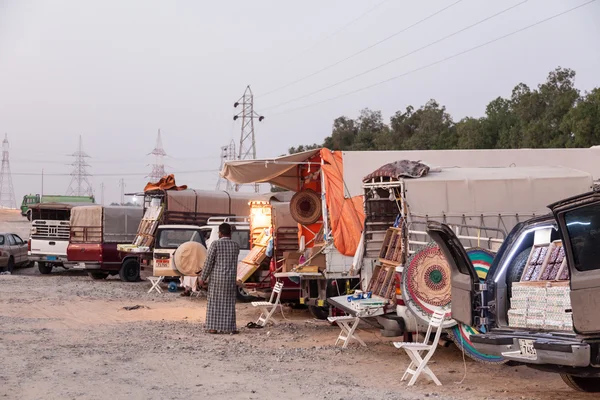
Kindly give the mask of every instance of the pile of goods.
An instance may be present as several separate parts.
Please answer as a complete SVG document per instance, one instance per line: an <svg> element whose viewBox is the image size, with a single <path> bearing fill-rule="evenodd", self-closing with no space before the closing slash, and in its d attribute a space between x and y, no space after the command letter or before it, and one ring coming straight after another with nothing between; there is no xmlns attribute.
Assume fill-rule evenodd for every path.
<svg viewBox="0 0 600 400"><path fill-rule="evenodd" d="M521 328L560 331L573 331L572 318L571 307L568 282L546 282L542 284L533 285L529 283L522 282L513 284L510 310L508 311L509 325L514 328Z"/></svg>
<svg viewBox="0 0 600 400"><path fill-rule="evenodd" d="M515 328L520 328L561 331L569 331L573 330L568 277L569 273L563 246L561 241L555 241L549 244L533 246L520 281L513 284L510 308L508 312L509 326Z"/></svg>

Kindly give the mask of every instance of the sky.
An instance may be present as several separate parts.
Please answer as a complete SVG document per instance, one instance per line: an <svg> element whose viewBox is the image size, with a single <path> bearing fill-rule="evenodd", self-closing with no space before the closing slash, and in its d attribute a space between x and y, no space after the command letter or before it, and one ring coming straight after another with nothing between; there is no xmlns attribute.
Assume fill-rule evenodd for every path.
<svg viewBox="0 0 600 400"><path fill-rule="evenodd" d="M25 193L40 193L44 170L44 194L65 194L69 186L72 159L68 156L77 150L79 136L87 154L93 189L99 201L103 183L105 204L120 200L119 179L124 178L126 192L140 192L154 160L149 154L161 129L167 172L174 172L178 183L201 189L214 189L217 185L221 147L240 139L240 122L231 118L240 110L233 107L249 84L255 96L254 109L266 118L254 125L258 158L278 156L297 144L321 143L331 132L333 120L340 116L354 117L365 107L382 111L386 119L409 105L419 107L433 97L457 120L467 116L482 116L489 101L499 96L508 96L519 81L535 87L558 65L576 70L576 87L584 92L600 85L600 0L495 42L486 43L589 1L585 0L505 0L501 1L457 0L408 1L404 0L306 0L299 2L270 0L172 1L138 0L0 0L0 134L9 136L12 177L18 205ZM480 45L478 49L435 63ZM384 80L388 82L359 91ZM490 17L512 6L509 11Z"/></svg>

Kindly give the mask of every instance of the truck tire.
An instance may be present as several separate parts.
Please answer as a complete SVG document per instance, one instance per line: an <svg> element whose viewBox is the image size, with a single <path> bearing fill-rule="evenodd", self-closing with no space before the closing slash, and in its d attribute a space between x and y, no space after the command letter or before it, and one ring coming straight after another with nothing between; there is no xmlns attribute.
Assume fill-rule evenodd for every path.
<svg viewBox="0 0 600 400"><path fill-rule="evenodd" d="M102 280L107 278L109 274L108 273L100 272L89 272L89 276L93 279L96 280Z"/></svg>
<svg viewBox="0 0 600 400"><path fill-rule="evenodd" d="M600 377L583 377L575 376L568 374L560 374L564 382L571 388L577 391L592 393L600 393Z"/></svg>
<svg viewBox="0 0 600 400"><path fill-rule="evenodd" d="M317 319L322 320L326 320L329 316L329 307L322 307L316 306L310 305L312 306L308 306L309 311L312 316Z"/></svg>
<svg viewBox="0 0 600 400"><path fill-rule="evenodd" d="M140 265L136 258L129 258L124 260L122 264L121 268L119 272L120 279L125 282L136 282L140 280Z"/></svg>
<svg viewBox="0 0 600 400"><path fill-rule="evenodd" d="M11 275L15 267L15 262L13 257L11 256L8 261L7 267L7 271L11 273Z"/></svg>
<svg viewBox="0 0 600 400"><path fill-rule="evenodd" d="M32 210L30 209L28 209L26 213L26 217L29 222L33 221L32 220Z"/></svg>
<svg viewBox="0 0 600 400"><path fill-rule="evenodd" d="M48 264L43 262L38 262L38 269L41 274L50 274L53 268L52 264Z"/></svg>

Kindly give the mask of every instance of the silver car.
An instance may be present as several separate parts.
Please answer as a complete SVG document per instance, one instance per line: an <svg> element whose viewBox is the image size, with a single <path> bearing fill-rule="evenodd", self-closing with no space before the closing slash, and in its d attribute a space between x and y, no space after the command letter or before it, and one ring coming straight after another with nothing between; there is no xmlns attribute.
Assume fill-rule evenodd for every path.
<svg viewBox="0 0 600 400"><path fill-rule="evenodd" d="M22 266L29 265L28 254L27 256L28 246L27 242L23 241L17 234L11 233L0 233L0 270L7 270L12 272L15 266Z"/></svg>

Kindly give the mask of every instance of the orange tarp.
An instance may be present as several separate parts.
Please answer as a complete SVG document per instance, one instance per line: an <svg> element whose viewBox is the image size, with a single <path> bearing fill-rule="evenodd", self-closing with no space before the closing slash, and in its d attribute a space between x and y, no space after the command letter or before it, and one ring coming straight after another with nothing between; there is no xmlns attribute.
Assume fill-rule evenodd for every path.
<svg viewBox="0 0 600 400"><path fill-rule="evenodd" d="M187 185L178 186L176 185L174 175L170 174L161 178L159 181L154 183L150 182L144 187L144 192L158 190L183 190L187 189Z"/></svg>
<svg viewBox="0 0 600 400"><path fill-rule="evenodd" d="M326 200L332 232L336 249L341 253L347 256L354 256L359 244L364 224L365 216L363 202L363 196L357 196L350 198L345 198L345 193L347 192L343 178L343 159L342 152L333 152L327 149L321 149L321 156L324 163L323 168L323 172L325 179Z"/></svg>

